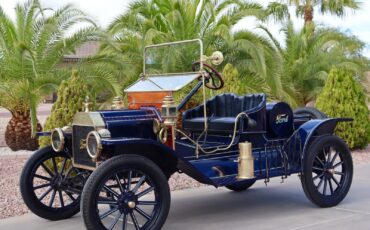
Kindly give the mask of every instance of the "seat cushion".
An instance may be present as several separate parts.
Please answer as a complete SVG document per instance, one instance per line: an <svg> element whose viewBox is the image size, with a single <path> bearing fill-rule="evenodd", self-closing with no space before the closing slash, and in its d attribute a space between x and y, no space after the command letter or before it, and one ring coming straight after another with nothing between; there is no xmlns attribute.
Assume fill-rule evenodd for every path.
<svg viewBox="0 0 370 230"><path fill-rule="evenodd" d="M210 120L209 125L208 125L210 130L217 131L233 132L234 128L235 120L237 118L233 117L215 117Z"/></svg>
<svg viewBox="0 0 370 230"><path fill-rule="evenodd" d="M200 131L204 130L204 117L198 117L194 118L183 120L183 128L187 130Z"/></svg>
<svg viewBox="0 0 370 230"><path fill-rule="evenodd" d="M233 132L234 129L235 117L212 117L210 120L208 117L208 130L212 131L227 132ZM198 117L196 118L188 119L183 121L183 128L188 130L199 131L203 131L204 129L204 118L202 117Z"/></svg>

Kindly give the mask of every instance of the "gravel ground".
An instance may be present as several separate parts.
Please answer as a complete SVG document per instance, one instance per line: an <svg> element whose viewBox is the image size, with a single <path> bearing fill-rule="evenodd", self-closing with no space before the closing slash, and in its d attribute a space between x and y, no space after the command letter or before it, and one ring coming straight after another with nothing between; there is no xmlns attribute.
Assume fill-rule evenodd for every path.
<svg viewBox="0 0 370 230"><path fill-rule="evenodd" d="M19 191L19 179L21 170L24 164L28 158L28 156L1 156L0 163L0 220L8 217L17 216L27 213L28 211L27 207L24 204Z"/></svg>
<svg viewBox="0 0 370 230"><path fill-rule="evenodd" d="M370 145L368 145L366 149L360 150L358 150L352 151L353 160L355 165L359 165L363 164L370 163Z"/></svg>
<svg viewBox="0 0 370 230"><path fill-rule="evenodd" d="M31 152L26 151L22 151L12 152L8 147L2 147L0 150L0 213L0 219L8 218L9 217L22 215L28 212L27 208L24 204L20 194L19 187L19 179L22 168L26 161L30 157ZM178 190L197 187L204 186L184 174L180 174L176 173L171 177L169 182L172 191L174 190Z"/></svg>
<svg viewBox="0 0 370 230"><path fill-rule="evenodd" d="M31 153L26 151L13 152L8 148L0 148L0 219L8 218L9 217L22 215L28 212L27 207L23 203L19 190L19 179L22 168ZM204 186L184 174L175 173L171 178L169 182L170 184L171 190L178 190L197 187ZM355 165L365 164L370 162L370 144L365 150L357 150L352 152Z"/></svg>

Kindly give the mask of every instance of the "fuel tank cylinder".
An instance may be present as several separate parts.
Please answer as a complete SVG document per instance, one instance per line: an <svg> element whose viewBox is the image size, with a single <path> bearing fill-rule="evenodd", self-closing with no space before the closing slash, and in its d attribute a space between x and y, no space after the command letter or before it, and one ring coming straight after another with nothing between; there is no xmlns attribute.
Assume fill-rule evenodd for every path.
<svg viewBox="0 0 370 230"><path fill-rule="evenodd" d="M266 124L267 122L267 136L271 138L284 138L288 137L292 134L293 130L293 112L291 108L287 103L283 102L276 102L272 103L268 103L266 107L267 115Z"/></svg>

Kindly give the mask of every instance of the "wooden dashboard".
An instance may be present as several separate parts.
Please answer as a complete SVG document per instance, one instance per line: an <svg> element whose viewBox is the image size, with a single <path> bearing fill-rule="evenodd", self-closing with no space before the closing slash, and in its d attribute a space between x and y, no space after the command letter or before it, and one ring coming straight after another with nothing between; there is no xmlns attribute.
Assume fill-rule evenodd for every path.
<svg viewBox="0 0 370 230"><path fill-rule="evenodd" d="M127 94L128 102L128 108L131 109L140 109L140 107L147 106L155 106L160 112L162 104L162 103L165 96L170 95L170 92L162 91L160 92L130 92Z"/></svg>

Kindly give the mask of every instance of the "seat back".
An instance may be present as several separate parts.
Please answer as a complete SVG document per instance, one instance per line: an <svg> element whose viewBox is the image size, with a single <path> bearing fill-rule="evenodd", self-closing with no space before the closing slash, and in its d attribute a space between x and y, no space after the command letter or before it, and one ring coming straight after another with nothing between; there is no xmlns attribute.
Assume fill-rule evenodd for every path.
<svg viewBox="0 0 370 230"><path fill-rule="evenodd" d="M234 94L221 94L214 97L206 102L207 117L212 118L209 122L214 123L221 120L215 118L235 118L239 113L244 112L246 113L259 124L258 127L252 128L248 128L246 124L244 124L244 131L261 131L265 130L265 120L266 98L265 94L254 94L242 96L238 96ZM183 114L183 127L186 129L196 129L203 130L204 126L202 124L204 121L204 109L203 104L192 109L187 110ZM231 122L230 132L233 128L233 122ZM190 121L194 124L189 127L189 121Z"/></svg>
<svg viewBox="0 0 370 230"><path fill-rule="evenodd" d="M214 97L206 102L207 115L208 117L212 116L219 117L236 117L239 113L243 112L250 113L258 110L266 105L266 98L265 94L254 94L242 96L238 96L234 94L221 94ZM183 118L190 118L203 117L204 113L203 104L196 107L188 110L183 113Z"/></svg>
<svg viewBox="0 0 370 230"><path fill-rule="evenodd" d="M220 94L211 99L207 103L207 116L224 117L236 117L239 113L244 112L253 112L253 110L257 110L266 104L266 98L264 94L254 94L242 96L238 96L234 94Z"/></svg>

